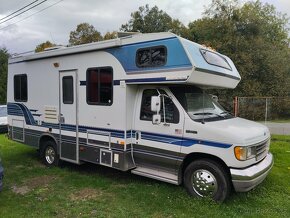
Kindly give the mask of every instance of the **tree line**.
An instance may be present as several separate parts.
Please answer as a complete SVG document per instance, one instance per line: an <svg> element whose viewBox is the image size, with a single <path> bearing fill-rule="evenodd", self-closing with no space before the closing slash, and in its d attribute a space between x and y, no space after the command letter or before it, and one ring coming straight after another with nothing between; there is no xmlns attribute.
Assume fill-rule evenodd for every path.
<svg viewBox="0 0 290 218"><path fill-rule="evenodd" d="M202 18L191 22L186 26L179 20L171 17L164 11L159 9L157 6L151 7L149 5L141 6L138 10L131 13L131 17L127 23L121 25L120 31L148 33L155 32L165 32L169 31L195 42L213 48L217 51L228 56L232 59L241 75L242 80L235 90L216 90L217 94L224 97L241 96L276 96L283 97L290 96L290 66L289 62L290 58L289 39L289 21L285 14L278 13L274 6L269 4L263 4L259 0L244 3L243 5L239 5L238 0L212 0L210 6L205 9ZM117 31L109 32L103 35L92 25L88 23L82 23L77 25L76 29L70 32L68 46L78 45L87 43L116 38L117 36ZM7 60L9 55L6 49L2 48L0 51L0 102L6 100ZM36 46L35 52L39 52L49 47L56 46L52 42L47 41Z"/></svg>

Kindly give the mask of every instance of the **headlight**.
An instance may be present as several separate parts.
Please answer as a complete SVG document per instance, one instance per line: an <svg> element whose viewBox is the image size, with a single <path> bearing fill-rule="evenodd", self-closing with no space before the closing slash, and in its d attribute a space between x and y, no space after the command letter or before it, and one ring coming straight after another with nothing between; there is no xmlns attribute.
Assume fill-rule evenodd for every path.
<svg viewBox="0 0 290 218"><path fill-rule="evenodd" d="M243 161L246 160L250 159L255 157L256 152L256 148L254 147L248 147L238 146L234 148L235 157L239 160Z"/></svg>

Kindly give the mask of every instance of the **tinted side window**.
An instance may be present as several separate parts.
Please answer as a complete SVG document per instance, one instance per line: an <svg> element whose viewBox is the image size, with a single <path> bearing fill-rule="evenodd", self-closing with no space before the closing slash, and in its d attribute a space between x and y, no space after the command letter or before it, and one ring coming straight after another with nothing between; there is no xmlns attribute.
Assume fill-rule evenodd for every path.
<svg viewBox="0 0 290 218"><path fill-rule="evenodd" d="M27 100L27 76L26 74L23 74L19 75L15 75L14 78L14 100L17 101L22 102L26 102Z"/></svg>
<svg viewBox="0 0 290 218"><path fill-rule="evenodd" d="M113 71L111 67L106 67L102 68L89 68L87 71L87 102L88 104L101 105L111 105L113 101Z"/></svg>
<svg viewBox="0 0 290 218"><path fill-rule="evenodd" d="M148 89L143 91L141 107L140 119L143 120L152 121L152 118L154 114L155 113L151 111L151 97L154 96L158 96L158 93L156 89Z"/></svg>
<svg viewBox="0 0 290 218"><path fill-rule="evenodd" d="M136 65L141 68L142 67L156 67L166 65L167 53L166 47L162 46L158 46L160 47L154 47L141 49L137 50L136 57Z"/></svg>
<svg viewBox="0 0 290 218"><path fill-rule="evenodd" d="M141 105L140 120L152 121L152 117L156 113L151 111L151 97L154 96L158 96L158 93L156 89L148 89L143 91L143 93ZM165 107L165 113L166 117L165 118L167 123L179 123L179 114L178 110L175 105L172 101L171 99L165 97L164 99ZM160 116L161 114L161 122L164 122L163 107L163 101L161 104ZM158 90L163 94L165 94L166 93L162 90Z"/></svg>
<svg viewBox="0 0 290 218"><path fill-rule="evenodd" d="M74 96L73 83L73 77L71 76L66 76L62 78L62 83L63 103L66 104L73 104L74 100Z"/></svg>

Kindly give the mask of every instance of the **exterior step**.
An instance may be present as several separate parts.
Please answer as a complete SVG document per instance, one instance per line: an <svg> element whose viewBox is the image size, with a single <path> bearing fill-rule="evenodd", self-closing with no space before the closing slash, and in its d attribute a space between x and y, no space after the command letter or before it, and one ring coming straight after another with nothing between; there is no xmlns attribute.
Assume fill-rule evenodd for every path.
<svg viewBox="0 0 290 218"><path fill-rule="evenodd" d="M171 173L166 172L154 169L145 167L138 167L133 170L131 170L131 173L142 176L158 180L173 184L178 185L178 179L177 175L175 175Z"/></svg>

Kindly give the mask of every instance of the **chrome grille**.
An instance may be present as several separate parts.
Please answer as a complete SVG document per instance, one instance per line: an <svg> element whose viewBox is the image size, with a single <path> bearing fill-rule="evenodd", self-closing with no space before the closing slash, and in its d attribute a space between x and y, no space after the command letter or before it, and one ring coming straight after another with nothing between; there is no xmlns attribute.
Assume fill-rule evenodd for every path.
<svg viewBox="0 0 290 218"><path fill-rule="evenodd" d="M256 160L258 161L262 159L267 155L269 148L270 142L270 138L266 139L268 140L263 141L260 143L259 143L255 146L256 148Z"/></svg>

